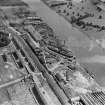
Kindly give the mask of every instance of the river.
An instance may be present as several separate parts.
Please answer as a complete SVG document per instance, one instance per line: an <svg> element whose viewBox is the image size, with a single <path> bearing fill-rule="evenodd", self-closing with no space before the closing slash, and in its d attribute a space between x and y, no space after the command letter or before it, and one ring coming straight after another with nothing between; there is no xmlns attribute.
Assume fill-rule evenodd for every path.
<svg viewBox="0 0 105 105"><path fill-rule="evenodd" d="M48 23L54 30L56 35L60 37L61 39L66 40L66 43L69 48L72 49L73 53L77 56L78 61L82 64L85 64L90 71L94 73L96 81L102 86L105 86L105 76L104 78L105 74L105 60L101 58L104 57L105 53L105 51L98 46L95 42L91 42L86 36L76 29L71 27L71 25L69 23L59 16L53 11L48 8L48 7L38 0L23 0L29 4L32 10L37 12L38 16L42 17L44 21ZM96 59L96 61L98 60L98 62L95 62ZM90 59L93 58L94 60ZM88 62L87 60L88 58ZM98 55L98 58L97 57Z"/></svg>

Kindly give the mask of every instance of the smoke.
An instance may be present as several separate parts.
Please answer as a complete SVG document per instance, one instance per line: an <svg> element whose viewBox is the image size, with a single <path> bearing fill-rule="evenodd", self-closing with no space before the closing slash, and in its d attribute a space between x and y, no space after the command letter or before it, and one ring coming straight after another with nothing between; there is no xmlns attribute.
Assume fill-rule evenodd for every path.
<svg viewBox="0 0 105 105"><path fill-rule="evenodd" d="M81 59L81 62L94 63L98 63L105 64L105 56L95 55L95 56L88 58L90 57Z"/></svg>
<svg viewBox="0 0 105 105"><path fill-rule="evenodd" d="M102 77L100 80L101 83L104 88L105 86L105 77Z"/></svg>

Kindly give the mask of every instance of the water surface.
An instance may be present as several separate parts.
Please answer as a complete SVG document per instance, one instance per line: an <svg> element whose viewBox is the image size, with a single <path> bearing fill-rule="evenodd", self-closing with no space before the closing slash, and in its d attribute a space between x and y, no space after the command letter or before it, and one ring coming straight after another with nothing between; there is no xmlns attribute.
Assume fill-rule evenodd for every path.
<svg viewBox="0 0 105 105"><path fill-rule="evenodd" d="M105 51L96 44L95 42L91 43L91 40L86 37L87 36L83 34L76 29L71 27L71 25L61 17L57 15L54 11L51 10L41 2L38 0L23 0L25 1L29 4L32 10L37 12L38 15L43 18L43 20L49 24L54 30L56 34L57 35L62 39L67 41L67 44L70 49L72 49L72 50L77 57L79 61L81 64L85 64L89 70L93 72L95 74L95 78L98 83L103 86L105 86L105 76L104 78L105 74L105 61L102 59L100 59L99 58L103 56L105 55ZM99 60L98 62L91 62L92 59L89 59L93 57L93 56L97 56L98 54L98 58L93 58L93 59L97 61L98 59L99 59ZM88 63L86 60L88 57ZM91 48L89 47L94 46ZM103 60L103 63L102 61Z"/></svg>

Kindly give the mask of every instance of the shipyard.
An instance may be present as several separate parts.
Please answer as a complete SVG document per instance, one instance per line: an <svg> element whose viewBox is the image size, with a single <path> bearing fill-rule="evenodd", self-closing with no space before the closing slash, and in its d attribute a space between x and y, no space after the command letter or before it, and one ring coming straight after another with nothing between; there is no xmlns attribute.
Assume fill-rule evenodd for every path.
<svg viewBox="0 0 105 105"><path fill-rule="evenodd" d="M95 79L95 74L90 71L85 67L80 64L77 56L73 53L72 49L69 49L65 41L66 40L62 40L57 36L55 31L42 17L38 16L37 12L31 10L29 5L25 2L20 0L0 0L0 105L105 105L105 87L100 86ZM43 4L60 16L69 22L72 26L76 28L86 35L91 40L96 41L96 42L100 48L104 49L104 45L101 41L97 39L98 35L94 36L93 34L97 33L101 36L104 32L105 28L105 24L100 21L95 19L101 19L105 18L103 6L105 6L104 1L98 0L91 2L97 7L96 10L92 11L93 8L91 3L89 2L93 0L80 0L77 3L76 0L40 0ZM86 10L84 9L86 5ZM87 5L89 5L90 9Z"/></svg>

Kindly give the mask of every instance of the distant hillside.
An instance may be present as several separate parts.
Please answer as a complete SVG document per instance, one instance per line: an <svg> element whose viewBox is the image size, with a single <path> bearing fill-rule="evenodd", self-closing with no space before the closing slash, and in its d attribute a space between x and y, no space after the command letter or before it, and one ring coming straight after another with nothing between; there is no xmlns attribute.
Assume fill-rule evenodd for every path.
<svg viewBox="0 0 105 105"><path fill-rule="evenodd" d="M20 0L0 0L0 6L27 6L29 5Z"/></svg>

